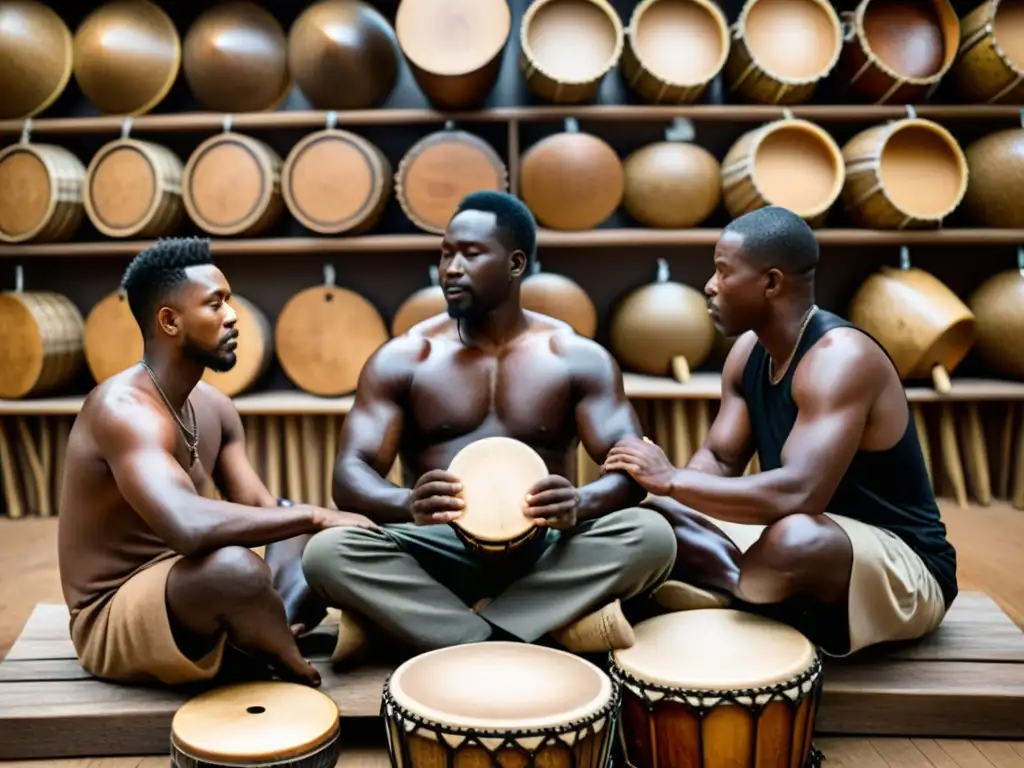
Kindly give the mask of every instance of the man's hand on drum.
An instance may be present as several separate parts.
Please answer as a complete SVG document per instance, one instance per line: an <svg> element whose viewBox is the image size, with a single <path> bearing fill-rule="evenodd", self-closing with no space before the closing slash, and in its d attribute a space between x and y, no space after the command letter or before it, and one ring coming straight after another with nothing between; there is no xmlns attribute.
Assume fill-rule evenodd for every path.
<svg viewBox="0 0 1024 768"><path fill-rule="evenodd" d="M562 530L572 529L577 521L577 509L579 501L578 491L567 478L556 475L549 476L535 484L525 498L524 511L526 516L534 519L537 525Z"/></svg>
<svg viewBox="0 0 1024 768"><path fill-rule="evenodd" d="M609 452L602 466L602 472L622 471L628 473L645 490L655 495L669 495L676 470L659 446L646 439L624 438L615 444Z"/></svg>
<svg viewBox="0 0 1024 768"><path fill-rule="evenodd" d="M413 488L407 502L414 523L418 525L428 525L446 523L456 520L462 513L464 502L458 495L462 487L458 478L446 471L437 469L429 471L420 477Z"/></svg>

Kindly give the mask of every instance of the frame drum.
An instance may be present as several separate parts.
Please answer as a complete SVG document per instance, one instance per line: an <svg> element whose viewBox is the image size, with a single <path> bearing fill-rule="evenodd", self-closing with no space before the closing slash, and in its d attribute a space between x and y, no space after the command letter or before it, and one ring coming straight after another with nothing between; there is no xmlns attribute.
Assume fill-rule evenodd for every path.
<svg viewBox="0 0 1024 768"><path fill-rule="evenodd" d="M697 768L803 768L820 764L821 754L811 745L821 693L821 660L814 645L798 631L782 623L748 613L729 609L700 609L661 615L636 625L634 647L612 652L611 677L621 684L622 706L618 728L627 765L642 768L683 764Z"/></svg>
<svg viewBox="0 0 1024 768"><path fill-rule="evenodd" d="M181 706L172 720L171 755L173 768L212 768L216 766L251 767L272 765L276 768L334 768L340 754L340 713L334 701L325 694L303 685L276 681L263 681L224 686L200 695Z"/></svg>
<svg viewBox="0 0 1024 768"><path fill-rule="evenodd" d="M459 478L463 487L460 496L464 502L463 512L452 525L457 534L467 547L479 554L504 553L516 549L546 531L523 513L526 494L535 484L549 475L545 462L535 451L522 442L506 437L489 437L470 443L453 457L448 472Z"/></svg>
<svg viewBox="0 0 1024 768"><path fill-rule="evenodd" d="M594 664L567 652L531 644L507 642L487 642L461 645L424 653L401 664L385 683L382 698L392 766L410 768L501 766L560 768L605 768L609 766L614 726L618 708L618 686Z"/></svg>

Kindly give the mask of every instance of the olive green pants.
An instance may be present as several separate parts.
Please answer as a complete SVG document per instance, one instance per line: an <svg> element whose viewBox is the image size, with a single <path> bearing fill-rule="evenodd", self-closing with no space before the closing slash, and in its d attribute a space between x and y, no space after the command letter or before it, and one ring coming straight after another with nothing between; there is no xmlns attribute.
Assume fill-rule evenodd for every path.
<svg viewBox="0 0 1024 768"><path fill-rule="evenodd" d="M303 570L310 587L332 606L357 613L400 642L421 651L489 639L496 627L521 641L532 642L618 598L625 600L652 590L666 579L675 561L676 543L672 528L658 512L641 508L630 508L580 523L570 532L549 531L506 560L498 562L478 557L467 549L449 525L393 524L374 530L352 527L328 529L312 537L303 553ZM492 601L477 613L471 607L484 597Z"/></svg>

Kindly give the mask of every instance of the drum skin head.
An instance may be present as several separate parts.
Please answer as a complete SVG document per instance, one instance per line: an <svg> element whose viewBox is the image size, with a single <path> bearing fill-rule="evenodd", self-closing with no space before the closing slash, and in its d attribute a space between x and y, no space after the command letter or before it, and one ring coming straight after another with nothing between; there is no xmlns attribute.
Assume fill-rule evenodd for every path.
<svg viewBox="0 0 1024 768"><path fill-rule="evenodd" d="M176 713L172 722L172 737L177 748L194 757L224 765L251 765L305 755L331 740L339 731L339 710L331 698L321 692L300 684L263 681L218 687L187 702Z"/></svg>
<svg viewBox="0 0 1024 768"><path fill-rule="evenodd" d="M816 656L815 646L798 631L785 624L742 611L715 608L669 613L639 623L635 628L636 642L631 648L613 651L614 662L627 674L654 685L691 690L720 691L741 690L784 683L807 671L812 665Z"/></svg>
<svg viewBox="0 0 1024 768"><path fill-rule="evenodd" d="M613 692L610 678L595 665L568 652L530 644L510 642L486 642L460 645L424 653L405 662L397 668L389 682L390 693L397 705L412 714L455 728L508 729L515 731L564 725L593 715L609 702Z"/></svg>
<svg viewBox="0 0 1024 768"><path fill-rule="evenodd" d="M448 471L460 479L463 487L460 496L465 504L462 514L454 523L470 536L482 541L495 542L508 541L529 530L535 523L522 512L526 495L535 484L549 475L545 462L533 449L520 441L505 437L490 437L473 442L458 452L452 460Z"/></svg>

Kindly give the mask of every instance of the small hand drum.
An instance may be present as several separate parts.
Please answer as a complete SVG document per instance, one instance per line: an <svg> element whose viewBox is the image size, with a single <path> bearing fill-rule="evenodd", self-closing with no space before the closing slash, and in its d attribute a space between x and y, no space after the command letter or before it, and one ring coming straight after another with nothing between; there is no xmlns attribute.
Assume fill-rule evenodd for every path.
<svg viewBox="0 0 1024 768"><path fill-rule="evenodd" d="M821 693L821 660L814 645L798 631L782 623L745 612L728 609L700 609L661 615L635 625L635 645L612 653L611 676L623 686L619 730L627 763L636 766L685 765L694 768L809 768L820 764L821 754L811 745Z"/></svg>
<svg viewBox="0 0 1024 768"><path fill-rule="evenodd" d="M520 441L504 437L489 437L474 442L460 450L452 460L448 471L460 479L463 487L460 496L465 504L460 517L452 524L455 531L468 548L479 554L507 554L532 540L545 530L524 514L525 496L535 484L549 475L545 462L533 449Z"/></svg>
<svg viewBox="0 0 1024 768"><path fill-rule="evenodd" d="M617 686L603 671L590 662L564 651L524 643L489 642L458 645L421 654L401 664L385 683L382 699L392 765L404 768L478 768L482 766L515 766L519 768L608 768L619 700Z"/></svg>
<svg viewBox="0 0 1024 768"><path fill-rule="evenodd" d="M277 768L334 768L340 754L340 713L333 699L315 689L294 683L265 681L224 686L202 694L186 703L176 713L172 721L171 754L173 768L249 767L273 765Z"/></svg>

